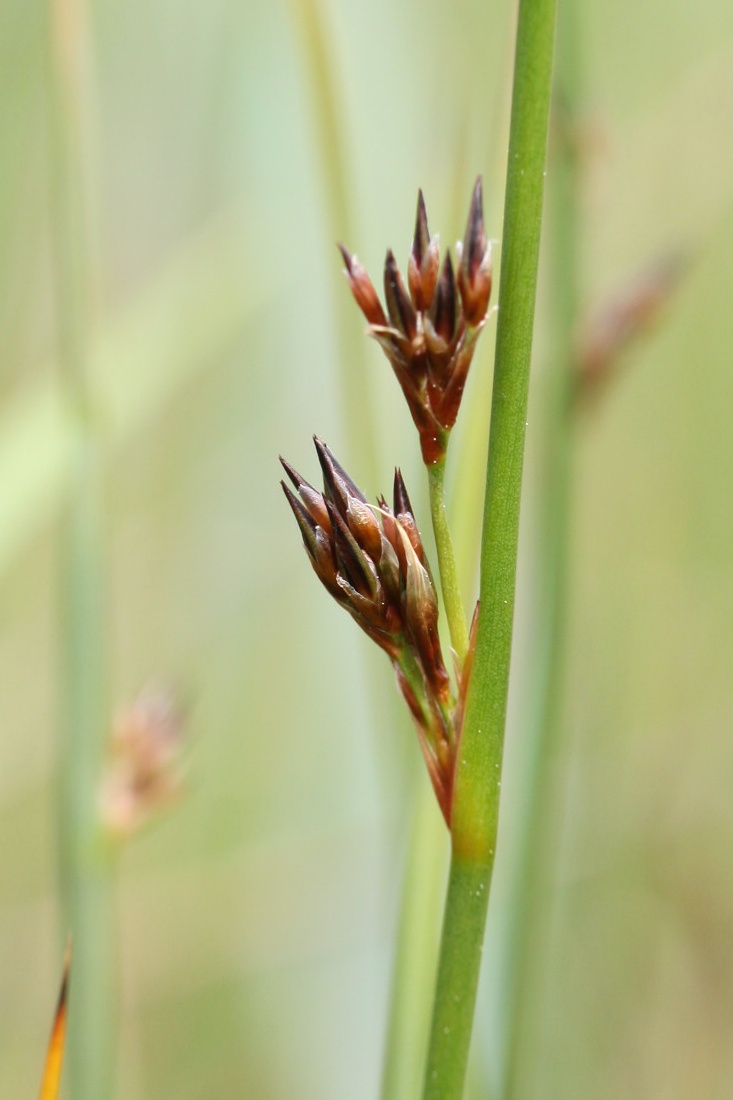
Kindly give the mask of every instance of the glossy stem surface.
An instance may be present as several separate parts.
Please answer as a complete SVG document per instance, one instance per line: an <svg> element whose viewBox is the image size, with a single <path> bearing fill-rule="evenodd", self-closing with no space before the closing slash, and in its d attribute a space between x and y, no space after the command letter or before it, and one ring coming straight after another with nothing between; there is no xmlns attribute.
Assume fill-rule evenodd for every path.
<svg viewBox="0 0 733 1100"><path fill-rule="evenodd" d="M511 982L507 1008L508 1019L505 1100L522 1095L532 1070L529 1054L534 1045L542 989L544 949L551 920L551 901L562 796L560 773L563 752L564 730L562 711L566 646L568 576L573 478L573 437L577 367L574 339L577 329L580 291L579 252L580 169L578 139L579 67L578 16L574 0L566 0L559 14L555 90L556 104L551 181L548 191L548 240L551 269L550 362L543 392L542 484L538 546L540 574L537 638L529 734L531 742L524 798L525 810L517 876L517 891L509 950Z"/></svg>
<svg viewBox="0 0 733 1100"><path fill-rule="evenodd" d="M481 556L480 601L474 669L470 685L457 766L452 819L452 857L424 1091L425 1100L462 1100L498 825L499 798L511 650L523 458L542 211L555 23L555 0L520 0L514 75L503 236L499 310Z"/></svg>

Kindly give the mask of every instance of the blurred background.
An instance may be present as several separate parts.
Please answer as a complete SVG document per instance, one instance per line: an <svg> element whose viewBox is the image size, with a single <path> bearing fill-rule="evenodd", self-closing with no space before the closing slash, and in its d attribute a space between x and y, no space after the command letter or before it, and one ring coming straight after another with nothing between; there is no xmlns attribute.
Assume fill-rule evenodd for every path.
<svg viewBox="0 0 733 1100"><path fill-rule="evenodd" d="M500 239L515 9L503 0L239 3L229 0L103 0L89 4L82 90L92 293L87 351L103 450L105 635L109 721L151 681L176 688L187 712L186 784L179 802L125 846L115 864L113 891L119 966L117 1096L132 1100L213 1096L366 1100L378 1094L401 881L415 793L425 783L412 730L394 703L390 669L316 583L278 485L278 452L315 481L314 432L325 439L371 497L389 489L394 465L402 466L419 519L428 528L427 496L408 414L344 284L334 241L343 238L377 279L387 244L406 265L419 185L444 246L461 236L474 177L483 173L487 232ZM733 492L733 309L733 10L726 1L639 3L584 4L576 25L581 192L577 215L582 320L661 257L682 252L689 263L660 321L624 354L616 374L576 418L557 842L553 844L542 968L532 979L534 1050L523 1097L730 1098L733 1094ZM60 540L74 487L58 357L59 281L51 244L57 193L49 99L55 95L46 5L37 0L0 0L0 825L0 1094L26 1098L37 1087L65 936L59 901L57 798L64 647ZM504 1059L503 962L512 927L514 830L521 818L532 698L541 535L543 380L553 368L549 336L560 269L546 248L541 271L502 831L471 1082L473 1100L495 1096ZM473 600L494 330L490 323L475 360L450 471L467 601Z"/></svg>

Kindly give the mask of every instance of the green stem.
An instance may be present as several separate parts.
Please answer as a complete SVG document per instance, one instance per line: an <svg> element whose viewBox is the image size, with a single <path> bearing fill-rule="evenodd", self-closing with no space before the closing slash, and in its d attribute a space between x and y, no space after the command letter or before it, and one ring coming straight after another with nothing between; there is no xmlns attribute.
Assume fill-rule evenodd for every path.
<svg viewBox="0 0 733 1100"><path fill-rule="evenodd" d="M335 246L338 241L351 242L353 238L350 195L347 179L347 160L337 83L336 67L321 0L291 0L291 6L300 28L312 97L326 197L329 232ZM330 268L335 306L336 342L342 405L346 429L346 437L356 450L355 467L363 471L361 476L366 484L376 477L378 467L375 441L376 423L372 393L360 333L358 343L354 338L355 332L352 298L344 281L334 247Z"/></svg>
<svg viewBox="0 0 733 1100"><path fill-rule="evenodd" d="M505 206L500 290L501 304L498 324L481 559L480 605L475 658L457 764L452 815L452 857L424 1091L425 1100L460 1100L463 1093L498 824L499 798L511 650L523 458L541 222L555 22L555 0L520 0L519 8Z"/></svg>
<svg viewBox="0 0 733 1100"><path fill-rule="evenodd" d="M534 712L530 715L530 758L524 795L526 809L518 870L518 883L509 953L509 972L514 981L509 991L506 1082L504 1096L507 1100L522 1093L527 1052L532 1048L536 1001L531 995L541 968L560 812L559 768L563 736L561 717L564 674L568 568L573 472L572 399L577 376L573 338L577 328L579 293L578 234L579 198L579 172L576 119L579 96L577 18L573 0L566 0L559 18L555 89L558 106L552 184L548 196L548 216L552 270L551 365L543 402L544 419L543 484L539 546L543 568L536 661L537 679L532 695Z"/></svg>
<svg viewBox="0 0 733 1100"><path fill-rule="evenodd" d="M445 457L428 468L429 490L432 521L437 551L442 594L449 628L451 643L461 667L468 651L469 637L458 578L456 563L452 540L446 512L445 491Z"/></svg>
<svg viewBox="0 0 733 1100"><path fill-rule="evenodd" d="M101 838L97 799L102 754L108 719L105 685L103 443L90 380L89 350L92 279L86 161L88 152L86 122L88 62L86 14L82 0L50 0L51 86L54 259L63 390L73 439L71 500L65 526L62 549L62 716L63 746L60 779L60 857L66 928L74 936L73 989L69 1036L70 1093L77 1100L105 1100L111 1093L114 1016L114 985L111 864Z"/></svg>
<svg viewBox="0 0 733 1100"><path fill-rule="evenodd" d="M382 1100L414 1100L420 1093L430 1021L431 996L435 981L440 909L446 866L446 828L431 786L420 773L417 779L407 855L391 989L389 1019L381 1091Z"/></svg>

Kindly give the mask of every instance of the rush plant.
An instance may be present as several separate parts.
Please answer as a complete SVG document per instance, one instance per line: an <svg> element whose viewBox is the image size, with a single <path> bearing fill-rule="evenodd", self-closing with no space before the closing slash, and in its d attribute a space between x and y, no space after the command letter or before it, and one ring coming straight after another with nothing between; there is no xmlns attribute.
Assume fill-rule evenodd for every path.
<svg viewBox="0 0 733 1100"><path fill-rule="evenodd" d="M390 249L384 265L384 305L364 268L346 248L341 248L352 293L390 364L411 412L427 474L438 561L437 579L427 561L418 524L400 472L396 471L392 506L383 497L372 505L323 443L315 440L325 488L317 490L283 461L291 485L282 483L312 566L323 585L387 654L417 729L419 744L450 836L451 862L423 1094L426 1100L459 1100L463 1093L485 923L497 839L499 796L510 662L522 473L547 138L556 0L521 0L519 8L500 278L501 307L498 325L482 540L479 602L470 627L463 607L444 493L444 475L451 431L456 421L477 340L488 318L492 283L491 246L484 229L481 180L474 187L465 235L457 249L455 266L449 252L440 260L437 239L430 236L423 193L419 193L416 222L405 282ZM452 660L442 654L437 626L440 591L451 638Z"/></svg>

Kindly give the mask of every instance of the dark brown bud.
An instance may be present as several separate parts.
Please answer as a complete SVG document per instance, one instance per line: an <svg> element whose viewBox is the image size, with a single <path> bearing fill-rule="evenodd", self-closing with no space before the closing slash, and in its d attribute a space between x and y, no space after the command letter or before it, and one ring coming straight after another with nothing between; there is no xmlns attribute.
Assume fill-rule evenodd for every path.
<svg viewBox="0 0 733 1100"><path fill-rule="evenodd" d="M405 335L409 341L413 340L417 332L417 322L416 313L397 266L393 252L388 250L385 262L384 277L385 299L390 320L393 326Z"/></svg>
<svg viewBox="0 0 733 1100"><path fill-rule="evenodd" d="M421 539L407 491L400 469L395 470L393 495L395 516L405 531L421 563L425 566L426 559Z"/></svg>
<svg viewBox="0 0 733 1100"><path fill-rule="evenodd" d="M324 478L324 487L326 491L326 497L336 505L341 515L345 515L349 497L354 497L366 504L366 498L336 459L326 445L315 436L314 442Z"/></svg>
<svg viewBox="0 0 733 1100"><path fill-rule="evenodd" d="M297 522L303 539L304 546L312 560L315 560L316 550L316 530L318 525L301 501L295 495L285 482L281 481L282 488Z"/></svg>
<svg viewBox="0 0 733 1100"><path fill-rule="evenodd" d="M460 261L458 275L458 284L467 325L478 327L484 321L488 308L492 286L491 244L487 240L484 225L482 203L482 188L481 177L478 177L474 189L463 243L460 252Z"/></svg>
<svg viewBox="0 0 733 1100"><path fill-rule="evenodd" d="M430 313L432 326L437 336L447 345L452 341L456 327L456 281L450 251L447 250Z"/></svg>
<svg viewBox="0 0 733 1100"><path fill-rule="evenodd" d="M300 495L301 499L312 519L321 526L330 531L330 523L322 494L301 477L289 463L280 456L280 462Z"/></svg>
<svg viewBox="0 0 733 1100"><path fill-rule="evenodd" d="M355 256L351 255L343 245L339 244L338 246L345 263L345 274L349 282L354 297L358 305L368 322L373 325L387 325L387 320L375 289L366 271Z"/></svg>
<svg viewBox="0 0 733 1100"><path fill-rule="evenodd" d="M421 189L419 192L414 239L408 263L408 283L413 302L418 313L427 311L431 303L437 282L439 270L439 250L437 237L431 239L429 234L426 209Z"/></svg>

